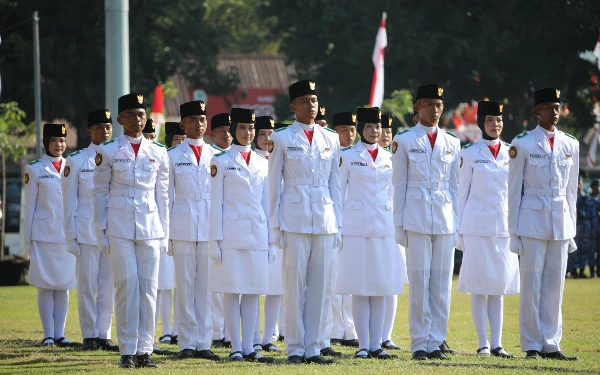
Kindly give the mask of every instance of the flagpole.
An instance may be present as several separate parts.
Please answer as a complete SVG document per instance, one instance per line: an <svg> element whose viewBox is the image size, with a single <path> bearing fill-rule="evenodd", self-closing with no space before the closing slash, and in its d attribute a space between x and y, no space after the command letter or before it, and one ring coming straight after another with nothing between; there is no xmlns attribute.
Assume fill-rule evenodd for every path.
<svg viewBox="0 0 600 375"><path fill-rule="evenodd" d="M36 152L38 160L42 155L41 148L42 140L41 123L42 119L41 110L41 90L40 67L40 57L39 34L39 20L38 13L36 10L33 14L33 33L34 41L33 45L34 65L34 103L36 127Z"/></svg>

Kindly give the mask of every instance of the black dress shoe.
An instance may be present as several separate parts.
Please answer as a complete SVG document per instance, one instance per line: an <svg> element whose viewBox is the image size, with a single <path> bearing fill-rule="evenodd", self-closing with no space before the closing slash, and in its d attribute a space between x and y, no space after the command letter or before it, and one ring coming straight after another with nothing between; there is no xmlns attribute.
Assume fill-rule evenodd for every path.
<svg viewBox="0 0 600 375"><path fill-rule="evenodd" d="M262 346L262 350L266 351L267 352L281 352L281 350L273 344L271 343L269 343Z"/></svg>
<svg viewBox="0 0 600 375"><path fill-rule="evenodd" d="M427 354L429 359L446 360L450 360L450 358L445 355L441 350L436 350Z"/></svg>
<svg viewBox="0 0 600 375"><path fill-rule="evenodd" d="M419 360L419 361L423 360L427 360L428 358L427 352L422 350L418 350L418 351L413 352L412 356L412 360Z"/></svg>
<svg viewBox="0 0 600 375"><path fill-rule="evenodd" d="M230 353L228 360L231 361L237 362L245 360L244 359L243 354L241 351L238 351Z"/></svg>
<svg viewBox="0 0 600 375"><path fill-rule="evenodd" d="M303 364L304 362L304 358L301 356L296 355L292 355L292 356L287 357L286 364L296 365L299 364Z"/></svg>
<svg viewBox="0 0 600 375"><path fill-rule="evenodd" d="M160 355L165 355L165 356L170 354L171 353L167 350L160 349L158 346L154 345L153 346L153 354Z"/></svg>
<svg viewBox="0 0 600 375"><path fill-rule="evenodd" d="M209 350L201 350L199 351L195 351L194 354L194 358L205 359L207 360L218 361L220 360L220 357L216 354Z"/></svg>
<svg viewBox="0 0 600 375"><path fill-rule="evenodd" d="M175 335L173 337L172 335L171 341L171 345L178 345L178 337L179 336Z"/></svg>
<svg viewBox="0 0 600 375"><path fill-rule="evenodd" d="M358 348L359 346L358 340L356 339L352 339L348 340L341 340L341 345L344 346L350 347L354 347Z"/></svg>
<svg viewBox="0 0 600 375"><path fill-rule="evenodd" d="M261 363L271 363L275 362L273 357L269 357L263 356L255 352L243 356L244 360L245 361Z"/></svg>
<svg viewBox="0 0 600 375"><path fill-rule="evenodd" d="M134 369L136 365L135 358L135 356L131 355L122 355L120 359L119 366L121 368L129 368Z"/></svg>
<svg viewBox="0 0 600 375"><path fill-rule="evenodd" d="M178 354L178 359L186 359L193 358L195 354L193 349L182 349Z"/></svg>
<svg viewBox="0 0 600 375"><path fill-rule="evenodd" d="M220 340L212 340L212 345L210 345L214 348L224 348L224 340L222 339Z"/></svg>
<svg viewBox="0 0 600 375"><path fill-rule="evenodd" d="M137 365L137 367L142 368L155 368L159 367L151 360L151 357L149 353L145 353L141 355L136 355Z"/></svg>
<svg viewBox="0 0 600 375"><path fill-rule="evenodd" d="M310 364L312 363L316 364L325 365L333 364L336 362L332 359L327 359L319 355L314 356L306 358L305 356L305 361Z"/></svg>
<svg viewBox="0 0 600 375"><path fill-rule="evenodd" d="M98 339L97 341L99 348L105 351L116 352L120 351L119 350L119 346L116 344L110 339Z"/></svg>
<svg viewBox="0 0 600 375"><path fill-rule="evenodd" d="M81 349L81 350L88 351L94 351L99 349L98 343L96 338L84 338L83 341L83 345Z"/></svg>
<svg viewBox="0 0 600 375"><path fill-rule="evenodd" d="M508 353L501 347L497 347L497 348L491 350L491 354L498 357L508 359L512 359L516 358L515 356Z"/></svg>
<svg viewBox="0 0 600 375"><path fill-rule="evenodd" d="M330 347L326 347L326 348L320 350L320 355L323 356L340 357L342 356L342 352L336 351Z"/></svg>
<svg viewBox="0 0 600 375"><path fill-rule="evenodd" d="M221 340L223 341L223 344L225 348L231 348L231 341L225 341L225 339Z"/></svg>
<svg viewBox="0 0 600 375"><path fill-rule="evenodd" d="M381 344L382 349L387 350L401 350L402 348L397 345L391 340L385 340L387 341L383 341Z"/></svg>
<svg viewBox="0 0 600 375"><path fill-rule="evenodd" d="M527 353L526 354L525 359L536 359L540 358L540 352L539 352L536 350L529 350L525 352Z"/></svg>
<svg viewBox="0 0 600 375"><path fill-rule="evenodd" d="M370 357L370 352L366 349L364 348L357 351L354 356L355 359L369 359Z"/></svg>
<svg viewBox="0 0 600 375"><path fill-rule="evenodd" d="M387 360L388 359L396 359L399 357L396 355L392 355L383 349L378 349L369 353L371 358Z"/></svg>
<svg viewBox="0 0 600 375"><path fill-rule="evenodd" d="M330 339L330 345L333 346L341 346L341 341L343 340L339 339Z"/></svg>
<svg viewBox="0 0 600 375"><path fill-rule="evenodd" d="M56 345L59 347L65 348L70 347L74 347L78 345L77 343L73 342L65 337L62 337L54 341L55 345Z"/></svg>
<svg viewBox="0 0 600 375"><path fill-rule="evenodd" d="M56 343L54 343L54 339L51 337L47 337L43 339L40 345L43 346L52 346Z"/></svg>
<svg viewBox="0 0 600 375"><path fill-rule="evenodd" d="M578 360L578 357L572 356L567 356L563 353L560 351L555 351L557 352L545 353L541 353L541 357L545 359L563 360L568 361L573 361Z"/></svg>
<svg viewBox="0 0 600 375"><path fill-rule="evenodd" d="M455 354L455 351L450 348L446 340L444 340L442 344L439 346L440 350L443 354Z"/></svg>

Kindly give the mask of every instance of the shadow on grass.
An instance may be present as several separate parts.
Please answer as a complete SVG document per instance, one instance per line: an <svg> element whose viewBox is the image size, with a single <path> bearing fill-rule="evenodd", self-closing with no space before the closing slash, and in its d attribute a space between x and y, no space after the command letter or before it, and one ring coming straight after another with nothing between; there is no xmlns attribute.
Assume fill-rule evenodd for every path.
<svg viewBox="0 0 600 375"><path fill-rule="evenodd" d="M590 374L597 374L597 371L557 367L539 366L523 366L513 365L491 364L482 364L460 363L436 362L419 362L419 365L433 367L455 367L478 368L500 369L513 370L533 370L543 372L575 373Z"/></svg>

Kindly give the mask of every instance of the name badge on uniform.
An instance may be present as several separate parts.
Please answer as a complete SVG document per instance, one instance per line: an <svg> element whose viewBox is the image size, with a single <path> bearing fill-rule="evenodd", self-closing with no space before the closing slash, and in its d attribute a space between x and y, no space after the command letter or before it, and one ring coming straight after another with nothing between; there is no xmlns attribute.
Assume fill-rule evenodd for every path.
<svg viewBox="0 0 600 375"><path fill-rule="evenodd" d="M298 151L303 152L303 148L301 147L288 146L287 149L288 152L293 151L291 152Z"/></svg>
<svg viewBox="0 0 600 375"><path fill-rule="evenodd" d="M113 163L129 163L130 161L130 159L113 159Z"/></svg>
<svg viewBox="0 0 600 375"><path fill-rule="evenodd" d="M241 168L239 167L226 167L225 170L234 170L241 171Z"/></svg>
<svg viewBox="0 0 600 375"><path fill-rule="evenodd" d="M422 149L409 149L409 153L426 153L426 151Z"/></svg>
<svg viewBox="0 0 600 375"><path fill-rule="evenodd" d="M474 160L474 163L491 163L491 161L489 160Z"/></svg>
<svg viewBox="0 0 600 375"><path fill-rule="evenodd" d="M41 179L50 178L55 178L55 176L53 175L43 175L38 177Z"/></svg>
<svg viewBox="0 0 600 375"><path fill-rule="evenodd" d="M367 163L359 162L351 162L351 165L354 166L368 166L368 164Z"/></svg>
<svg viewBox="0 0 600 375"><path fill-rule="evenodd" d="M149 162L156 162L156 159L151 158L150 160L149 158Z"/></svg>
<svg viewBox="0 0 600 375"><path fill-rule="evenodd" d="M193 163L177 163L174 165L179 166L193 166ZM210 172L210 169L206 170L209 172Z"/></svg>
<svg viewBox="0 0 600 375"><path fill-rule="evenodd" d="M546 158L547 156L548 155L538 154L530 154L530 158Z"/></svg>
<svg viewBox="0 0 600 375"><path fill-rule="evenodd" d="M79 173L80 171L80 173L89 172L94 172L94 169L80 169Z"/></svg>

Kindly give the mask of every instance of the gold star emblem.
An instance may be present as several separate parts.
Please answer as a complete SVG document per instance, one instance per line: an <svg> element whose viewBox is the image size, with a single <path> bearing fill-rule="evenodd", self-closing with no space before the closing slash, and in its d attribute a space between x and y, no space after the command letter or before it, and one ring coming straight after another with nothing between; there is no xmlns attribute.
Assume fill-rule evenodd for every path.
<svg viewBox="0 0 600 375"><path fill-rule="evenodd" d="M354 114L351 115L352 121L352 122L356 122L356 115Z"/></svg>
<svg viewBox="0 0 600 375"><path fill-rule="evenodd" d="M560 90L558 89L556 89L556 97L559 98L560 98Z"/></svg>
<svg viewBox="0 0 600 375"><path fill-rule="evenodd" d="M325 107L322 107L320 108L319 109L321 115L325 115Z"/></svg>
<svg viewBox="0 0 600 375"><path fill-rule="evenodd" d="M61 127L61 131L64 136L66 133L66 129L64 125Z"/></svg>
<svg viewBox="0 0 600 375"><path fill-rule="evenodd" d="M201 101L200 103L200 107L202 111L205 111L205 103Z"/></svg>
<svg viewBox="0 0 600 375"><path fill-rule="evenodd" d="M144 99L143 95L137 95L137 100L139 104L142 104L144 100Z"/></svg>
<svg viewBox="0 0 600 375"><path fill-rule="evenodd" d="M440 87L438 87L438 95L440 98L443 94L444 89Z"/></svg>
<svg viewBox="0 0 600 375"><path fill-rule="evenodd" d="M107 110L106 109L105 114L106 119L110 119L110 115L111 115L109 110Z"/></svg>
<svg viewBox="0 0 600 375"><path fill-rule="evenodd" d="M310 90L313 90L314 92L315 88L315 82L309 81L309 86Z"/></svg>

